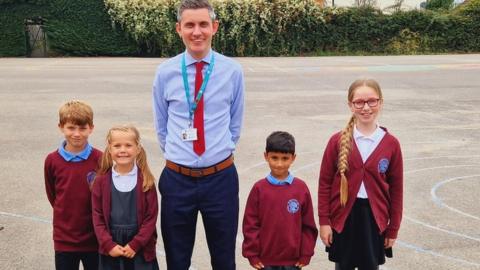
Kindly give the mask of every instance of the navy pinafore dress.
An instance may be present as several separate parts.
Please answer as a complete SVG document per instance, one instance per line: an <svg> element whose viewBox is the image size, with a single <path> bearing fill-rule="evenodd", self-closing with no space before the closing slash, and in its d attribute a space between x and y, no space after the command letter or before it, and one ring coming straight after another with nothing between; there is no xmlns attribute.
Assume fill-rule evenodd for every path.
<svg viewBox="0 0 480 270"><path fill-rule="evenodd" d="M110 224L110 232L112 236L112 240L119 245L124 246L130 242L138 232L137 215L137 186L128 192L122 192L116 189L112 180L111 187L111 201ZM104 255L100 255L99 262L99 270L157 270L159 269L157 260L146 262L143 256L143 252L140 251L131 259L122 256L118 257L113 257Z"/></svg>

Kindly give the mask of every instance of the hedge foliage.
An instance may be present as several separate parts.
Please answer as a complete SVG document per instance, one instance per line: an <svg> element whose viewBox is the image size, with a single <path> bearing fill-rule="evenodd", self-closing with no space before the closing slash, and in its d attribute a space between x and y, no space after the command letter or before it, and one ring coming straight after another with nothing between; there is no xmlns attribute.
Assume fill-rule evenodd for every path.
<svg viewBox="0 0 480 270"><path fill-rule="evenodd" d="M356 8L321 8L315 4L315 0L211 0L221 24L213 45L215 49L228 55L243 56L265 56L319 54L381 54L385 53L406 54L455 52L480 52L480 18L480 0L474 0L458 8L462 12L440 12L425 10L398 11L392 14L385 14L378 10L370 7ZM170 56L182 49L181 41L175 31L175 13L178 0L104 0L113 21L127 31L138 43L144 53L163 56Z"/></svg>
<svg viewBox="0 0 480 270"><path fill-rule="evenodd" d="M415 10L399 11L389 14L370 7L356 8L322 8L316 4L316 0L211 0L215 8L220 24L213 46L216 50L231 56L256 56L346 54L409 54L459 52L480 52L480 0L473 0L450 11ZM0 0L0 55L23 55L25 50L25 39L23 31L23 18L40 15L47 19L46 29L51 47L62 53L78 55L137 55L172 56L183 50L182 42L175 30L177 0Z"/></svg>
<svg viewBox="0 0 480 270"><path fill-rule="evenodd" d="M106 12L103 0L0 0L0 56L25 56L26 50L24 20L40 16L46 20L44 29L47 33L49 48L56 53L70 55L135 55L138 51L135 42L121 29L117 30L113 29L110 18Z"/></svg>

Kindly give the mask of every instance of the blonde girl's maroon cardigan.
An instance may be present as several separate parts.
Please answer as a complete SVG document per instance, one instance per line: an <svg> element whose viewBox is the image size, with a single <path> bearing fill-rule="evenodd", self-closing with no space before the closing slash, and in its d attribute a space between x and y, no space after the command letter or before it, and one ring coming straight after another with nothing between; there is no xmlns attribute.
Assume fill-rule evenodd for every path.
<svg viewBox="0 0 480 270"><path fill-rule="evenodd" d="M137 194L137 212L138 232L128 244L137 254L141 250L146 261L153 261L156 257L156 249L155 251L157 236L156 227L156 223L158 215L158 203L156 190L154 186L146 192L143 192L143 179L141 171L138 171L136 190ZM109 252L116 244L112 239L109 227L111 206L111 170L104 175L97 176L93 185L92 196L92 206L94 230L98 240L99 246L99 253L107 256Z"/></svg>

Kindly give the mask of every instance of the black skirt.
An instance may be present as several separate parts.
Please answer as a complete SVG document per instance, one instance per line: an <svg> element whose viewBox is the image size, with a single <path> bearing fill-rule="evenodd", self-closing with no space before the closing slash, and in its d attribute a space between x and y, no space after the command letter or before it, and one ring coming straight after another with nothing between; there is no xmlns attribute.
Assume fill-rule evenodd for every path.
<svg viewBox="0 0 480 270"><path fill-rule="evenodd" d="M375 269L380 265L385 264L385 256L392 257L392 252L391 248L385 250L384 245L384 236L379 233L378 227L374 219L369 203L368 199L363 199L357 198L349 215L346 221L343 231L340 234L333 230L333 241L329 249L327 246L326 250L329 254L329 260L340 264L340 268L348 268L360 267L364 269Z"/></svg>
<svg viewBox="0 0 480 270"><path fill-rule="evenodd" d="M295 266L266 266L262 269L265 270L300 270L300 268Z"/></svg>

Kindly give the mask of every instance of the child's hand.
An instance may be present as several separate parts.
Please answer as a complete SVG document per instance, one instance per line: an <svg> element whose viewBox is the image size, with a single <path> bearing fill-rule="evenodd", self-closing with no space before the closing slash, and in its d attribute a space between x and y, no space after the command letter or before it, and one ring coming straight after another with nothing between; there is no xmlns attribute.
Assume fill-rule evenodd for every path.
<svg viewBox="0 0 480 270"><path fill-rule="evenodd" d="M262 262L259 262L253 265L252 266L256 269L263 269L265 267Z"/></svg>
<svg viewBox="0 0 480 270"><path fill-rule="evenodd" d="M387 248L391 248L394 244L396 239L386 238L384 240L384 247Z"/></svg>
<svg viewBox="0 0 480 270"><path fill-rule="evenodd" d="M300 262L297 262L295 265L296 267L301 268L305 266L306 266L306 265Z"/></svg>
<svg viewBox="0 0 480 270"><path fill-rule="evenodd" d="M117 257L125 255L124 254L123 248L119 245L117 245L113 247L109 252L109 256L113 257Z"/></svg>
<svg viewBox="0 0 480 270"><path fill-rule="evenodd" d="M123 249L124 253L124 256L131 259L132 258L135 256L136 252L127 244Z"/></svg>
<svg viewBox="0 0 480 270"><path fill-rule="evenodd" d="M326 247L330 247L333 241L333 235L332 230L330 225L321 225L319 235L320 233L320 237L323 243Z"/></svg>

